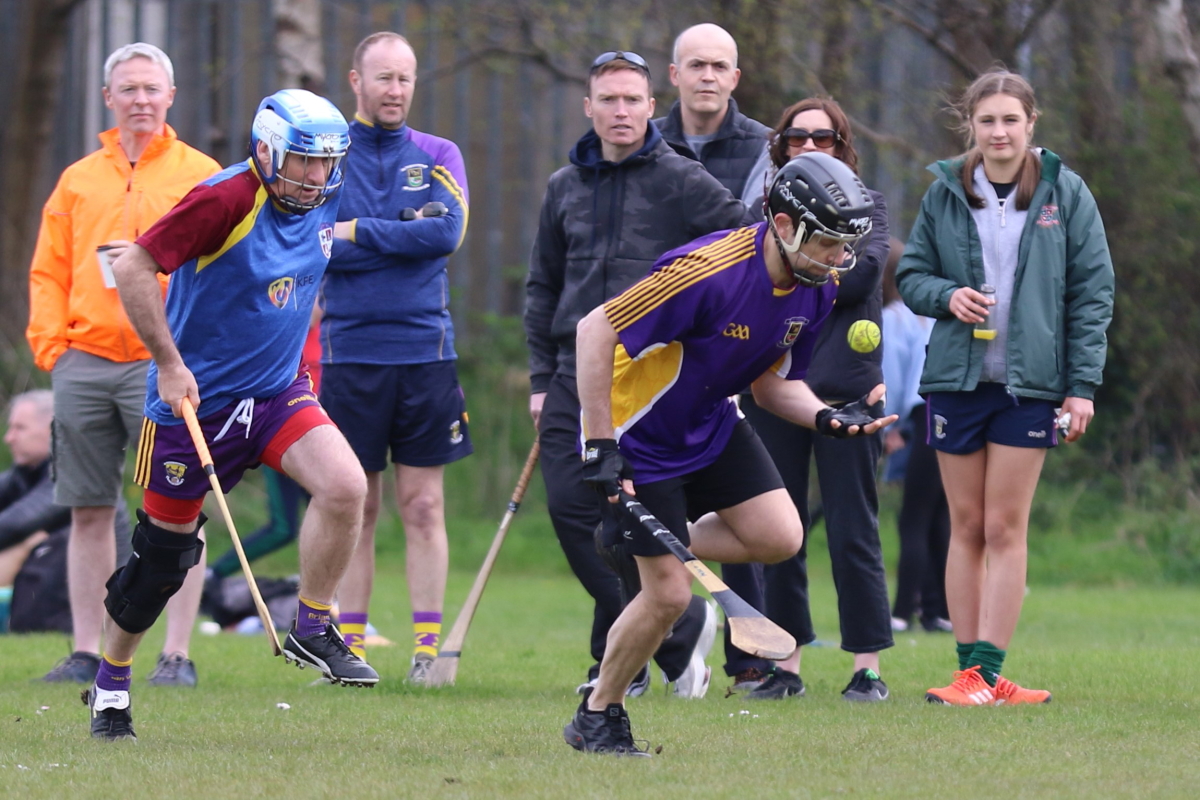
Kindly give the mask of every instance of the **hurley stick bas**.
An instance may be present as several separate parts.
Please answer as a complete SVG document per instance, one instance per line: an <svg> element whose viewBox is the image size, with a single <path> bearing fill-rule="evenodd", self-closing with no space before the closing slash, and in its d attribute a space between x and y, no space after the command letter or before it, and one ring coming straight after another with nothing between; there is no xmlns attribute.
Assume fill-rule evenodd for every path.
<svg viewBox="0 0 1200 800"><path fill-rule="evenodd" d="M797 646L793 637L766 617L734 592L684 545L679 539L635 498L622 490L619 494L619 502L639 524L672 552L704 587L726 614L732 644L740 650L765 659L782 660L792 655Z"/></svg>
<svg viewBox="0 0 1200 800"><path fill-rule="evenodd" d="M280 656L282 652L273 621L259 590L245 554L214 467L212 458L193 407L189 399L185 397L182 401L181 410L203 468L208 477L248 585L254 604L272 648L274 656Z"/></svg>
<svg viewBox="0 0 1200 800"><path fill-rule="evenodd" d="M466 600L437 657L428 674L427 686L454 685L463 646L474 615L512 520L520 505L539 456L539 445L536 439L532 446L499 528Z"/></svg>

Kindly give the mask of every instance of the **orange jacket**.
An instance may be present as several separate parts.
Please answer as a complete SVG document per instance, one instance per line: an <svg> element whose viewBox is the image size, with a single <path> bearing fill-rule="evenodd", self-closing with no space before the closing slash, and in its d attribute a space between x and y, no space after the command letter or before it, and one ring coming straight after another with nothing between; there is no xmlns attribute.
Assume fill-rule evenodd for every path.
<svg viewBox="0 0 1200 800"><path fill-rule="evenodd" d="M65 349L73 348L120 363L150 358L126 317L116 289L105 288L95 248L111 240L135 240L197 184L221 170L219 163L177 139L174 129L164 125L165 133L154 137L133 167L119 144L119 132L115 128L99 134L103 147L66 168L46 203L30 272L30 319L26 334L38 367L49 372Z"/></svg>

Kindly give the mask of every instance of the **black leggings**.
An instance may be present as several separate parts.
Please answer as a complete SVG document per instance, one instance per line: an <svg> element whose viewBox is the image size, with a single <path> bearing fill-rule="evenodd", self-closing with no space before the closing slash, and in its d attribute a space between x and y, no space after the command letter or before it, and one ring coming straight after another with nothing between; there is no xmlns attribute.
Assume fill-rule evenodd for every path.
<svg viewBox="0 0 1200 800"><path fill-rule="evenodd" d="M896 596L892 616L908 621L919 608L922 619L949 618L945 596L945 571L950 532L948 504L940 475L936 451L927 444L927 406L921 403L911 413L913 435L909 445L911 449L905 473L902 505L898 517L900 548Z"/></svg>

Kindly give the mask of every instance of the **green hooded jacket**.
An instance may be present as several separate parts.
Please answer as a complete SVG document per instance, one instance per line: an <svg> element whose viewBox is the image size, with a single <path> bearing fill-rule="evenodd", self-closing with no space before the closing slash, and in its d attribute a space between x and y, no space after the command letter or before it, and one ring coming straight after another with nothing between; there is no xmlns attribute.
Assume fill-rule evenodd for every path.
<svg viewBox="0 0 1200 800"><path fill-rule="evenodd" d="M1094 198L1079 175L1063 165L1057 154L1041 149L1042 171L1021 236L1008 329L1006 385L1015 395L1061 402L1067 396L1091 399L1102 380L1107 345L1106 332L1113 314L1114 272L1102 222ZM949 310L950 296L963 285L978 289L985 280L980 238L960 178L963 159L936 162L928 168L937 178L926 193L897 271L897 286L907 306L916 313L937 319L930 339L919 392L973 391L980 379L987 342L973 337L974 326L957 320Z"/></svg>

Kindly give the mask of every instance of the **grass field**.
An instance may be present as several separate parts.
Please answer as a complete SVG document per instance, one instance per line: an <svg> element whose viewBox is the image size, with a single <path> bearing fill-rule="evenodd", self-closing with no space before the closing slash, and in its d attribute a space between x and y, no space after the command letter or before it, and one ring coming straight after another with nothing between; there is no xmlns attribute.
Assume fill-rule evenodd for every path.
<svg viewBox="0 0 1200 800"><path fill-rule="evenodd" d="M1196 797L1200 783L1200 713L1195 666L1200 650L1200 591L1188 588L1032 588L1006 671L1017 682L1053 689L1055 702L1045 707L958 709L930 706L922 700L926 687L948 683L954 659L951 636L903 633L882 661L893 699L870 707L850 705L838 697L850 673L850 657L839 650L832 587L818 547L814 552L814 614L824 646L807 649L802 667L809 695L801 700L756 705L724 695L719 652L708 659L717 669L709 696L699 701L674 701L658 685L649 696L629 701L635 735L663 748L655 759L634 761L578 754L563 743L560 731L578 703L572 690L585 674L588 605L581 589L563 574L504 570L495 575L476 618L455 687L424 692L406 687L408 613L401 559L385 549L371 621L402 644L369 654L385 680L374 691L308 685L315 676L270 658L264 637L196 636L193 651L201 679L199 690L153 689L143 684L162 631L152 630L135 666L134 710L138 744L91 742L77 689L35 681L67 648L63 636L0 637L0 794L14 798L439 797L559 797L746 798L862 796L905 797ZM456 570L449 591L452 612L464 596L473 574ZM263 575L287 570L287 552L263 565Z"/></svg>

